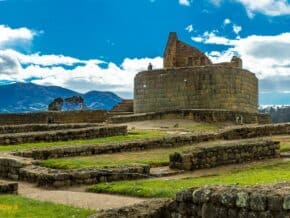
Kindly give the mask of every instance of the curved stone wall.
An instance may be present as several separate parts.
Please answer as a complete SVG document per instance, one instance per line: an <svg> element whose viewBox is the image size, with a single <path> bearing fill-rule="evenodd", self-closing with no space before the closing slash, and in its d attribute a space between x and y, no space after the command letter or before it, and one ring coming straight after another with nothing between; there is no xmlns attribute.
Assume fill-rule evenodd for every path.
<svg viewBox="0 0 290 218"><path fill-rule="evenodd" d="M136 75L134 82L134 113L170 111L180 109L224 109L233 111L250 112L254 113L258 112L258 80L254 74L243 69L213 65L214 66L208 66L185 68L164 69L141 72Z"/></svg>

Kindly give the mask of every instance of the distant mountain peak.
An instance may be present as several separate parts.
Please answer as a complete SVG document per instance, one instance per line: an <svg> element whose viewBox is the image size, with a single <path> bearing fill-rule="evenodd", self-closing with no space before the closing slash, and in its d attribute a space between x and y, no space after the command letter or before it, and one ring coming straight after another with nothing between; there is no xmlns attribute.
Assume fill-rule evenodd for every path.
<svg viewBox="0 0 290 218"><path fill-rule="evenodd" d="M85 103L89 109L94 110L98 109L109 110L112 108L122 100L119 96L111 92L93 91L83 94L64 88L57 86L44 86L32 83L17 82L6 85L1 85L0 88L0 113L14 112L25 112L42 111L46 111L50 102L59 97L64 98L68 98L74 96L80 96L84 99Z"/></svg>

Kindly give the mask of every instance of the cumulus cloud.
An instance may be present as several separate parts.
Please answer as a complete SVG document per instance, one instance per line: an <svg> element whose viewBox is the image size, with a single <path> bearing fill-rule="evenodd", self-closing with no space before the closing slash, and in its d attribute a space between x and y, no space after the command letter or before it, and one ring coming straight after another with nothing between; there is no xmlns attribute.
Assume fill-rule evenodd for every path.
<svg viewBox="0 0 290 218"><path fill-rule="evenodd" d="M21 66L16 58L12 56L6 54L0 51L0 75L10 75L19 73L21 69Z"/></svg>
<svg viewBox="0 0 290 218"><path fill-rule="evenodd" d="M255 73L261 79L262 91L267 89L271 90L271 87L275 87L281 91L281 92L290 91L290 86L282 85L278 85L284 81L290 81L290 33L282 33L278 35L270 36L251 35L244 38L230 39L222 36L218 36L213 32L207 32L200 36L196 37L192 37L192 40L207 44L212 44L225 46L229 47L223 51L214 51L208 54L214 63L229 61L233 55L240 55L243 60L245 68Z"/></svg>
<svg viewBox="0 0 290 218"><path fill-rule="evenodd" d="M11 50L4 50L0 52L0 80L24 82L28 80L34 83L42 85L55 85L60 86L81 92L85 92L93 90L108 91L112 91L117 93L124 97L132 97L134 76L139 72L147 69L149 63L152 63L154 68L161 68L163 63L162 57L133 59L126 58L120 66L110 62L103 68L101 64L106 63L99 60L81 60L61 55L48 55L34 54L26 55L10 49ZM83 65L74 65L81 63ZM68 68L67 66L73 66Z"/></svg>
<svg viewBox="0 0 290 218"><path fill-rule="evenodd" d="M43 54L39 53L25 54L15 50L12 45L23 45L23 43L31 43L34 37L37 33L27 28L22 28L14 29L0 24L0 81L21 82L31 81L31 82L42 85L53 85L60 86L81 92L85 92L93 90L108 91L112 91L117 93L124 97L132 97L134 76L139 72L147 69L150 62L154 68L162 68L163 60L161 57L132 59L128 58L124 59L123 63L119 66L111 62L106 62L97 59L81 60L77 58L62 55L52 54Z"/></svg>
<svg viewBox="0 0 290 218"><path fill-rule="evenodd" d="M33 40L34 36L38 33L34 31L24 27L14 29L4 25L0 25L0 49L16 46L25 45L29 43Z"/></svg>
<svg viewBox="0 0 290 218"><path fill-rule="evenodd" d="M286 0L256 0L258 1L252 0L232 0L232 2L234 2L238 3L244 6L247 12L249 17L253 17L256 13L260 13L269 16L276 16L289 15L290 13L290 5L288 1ZM210 0L210 2L216 6L220 6L223 2L231 2L230 0Z"/></svg>
<svg viewBox="0 0 290 218"><path fill-rule="evenodd" d="M51 54L52 55L43 55L39 53L35 53L27 55L28 54L23 54L14 50L10 49L6 49L8 50L2 50L2 53L6 53L5 54L18 59L21 64L29 65L30 64L45 66L50 66L63 65L72 66L76 64L85 64L89 62L92 63L97 64L106 63L100 60L93 60L95 59L89 60L82 60L68 56Z"/></svg>
<svg viewBox="0 0 290 218"><path fill-rule="evenodd" d="M234 0L244 5L249 15L249 16L253 16L256 12L261 13L270 16L274 16L289 15L290 13L290 6L287 0L261 0L257 1L249 0Z"/></svg>

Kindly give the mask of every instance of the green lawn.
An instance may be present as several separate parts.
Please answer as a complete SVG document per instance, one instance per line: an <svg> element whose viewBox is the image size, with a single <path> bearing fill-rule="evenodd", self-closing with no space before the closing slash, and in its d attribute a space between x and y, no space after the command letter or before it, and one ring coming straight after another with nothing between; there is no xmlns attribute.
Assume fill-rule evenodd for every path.
<svg viewBox="0 0 290 218"><path fill-rule="evenodd" d="M185 146L181 147L162 149L156 149L137 152L128 152L109 154L91 156L83 157L77 157L56 159L52 159L44 160L42 163L43 166L51 168L64 169L68 169L91 168L97 168L112 167L128 165L141 164L147 164L153 166L164 166L169 165L169 155L175 152L182 151L193 147L191 146Z"/></svg>
<svg viewBox="0 0 290 218"><path fill-rule="evenodd" d="M0 145L0 152L15 151L26 150L36 148L42 148L60 146L65 146L72 145L70 146L79 145L85 145L92 144L96 145L100 144L130 141L137 140L152 138L156 138L161 137L167 135L167 133L163 131L143 130L145 131L131 131L127 134L129 135L113 136L109 137L92 139L88 140L78 140L66 141L52 142L48 142L32 143L15 145L3 146Z"/></svg>
<svg viewBox="0 0 290 218"><path fill-rule="evenodd" d="M88 191L95 192L113 193L141 197L174 197L177 191L192 187L197 187L205 185L220 184L232 184L245 185L268 184L286 181L290 181L290 162L279 162L277 159L277 162L269 164L259 164L256 166L243 169L239 171L234 171L219 175L203 177L180 179L168 179L164 178L160 179L154 179L131 181L124 181L108 183L103 183L97 184L88 188Z"/></svg>
<svg viewBox="0 0 290 218"><path fill-rule="evenodd" d="M290 151L290 136L276 136L272 137L274 139L272 140L279 141L280 141L281 151L283 152Z"/></svg>
<svg viewBox="0 0 290 218"><path fill-rule="evenodd" d="M14 195L0 195L0 217L3 218L85 218L97 212L94 211L83 209L57 204L46 202L42 202L29 199Z"/></svg>

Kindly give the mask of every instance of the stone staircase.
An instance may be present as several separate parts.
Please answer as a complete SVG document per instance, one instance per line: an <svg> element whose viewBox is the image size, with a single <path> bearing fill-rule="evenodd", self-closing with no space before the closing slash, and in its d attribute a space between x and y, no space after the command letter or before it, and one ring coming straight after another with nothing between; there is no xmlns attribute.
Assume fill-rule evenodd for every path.
<svg viewBox="0 0 290 218"><path fill-rule="evenodd" d="M110 111L110 115L114 116L117 115L124 115L133 114L133 100L127 99L123 99L120 103L113 107L114 108Z"/></svg>

